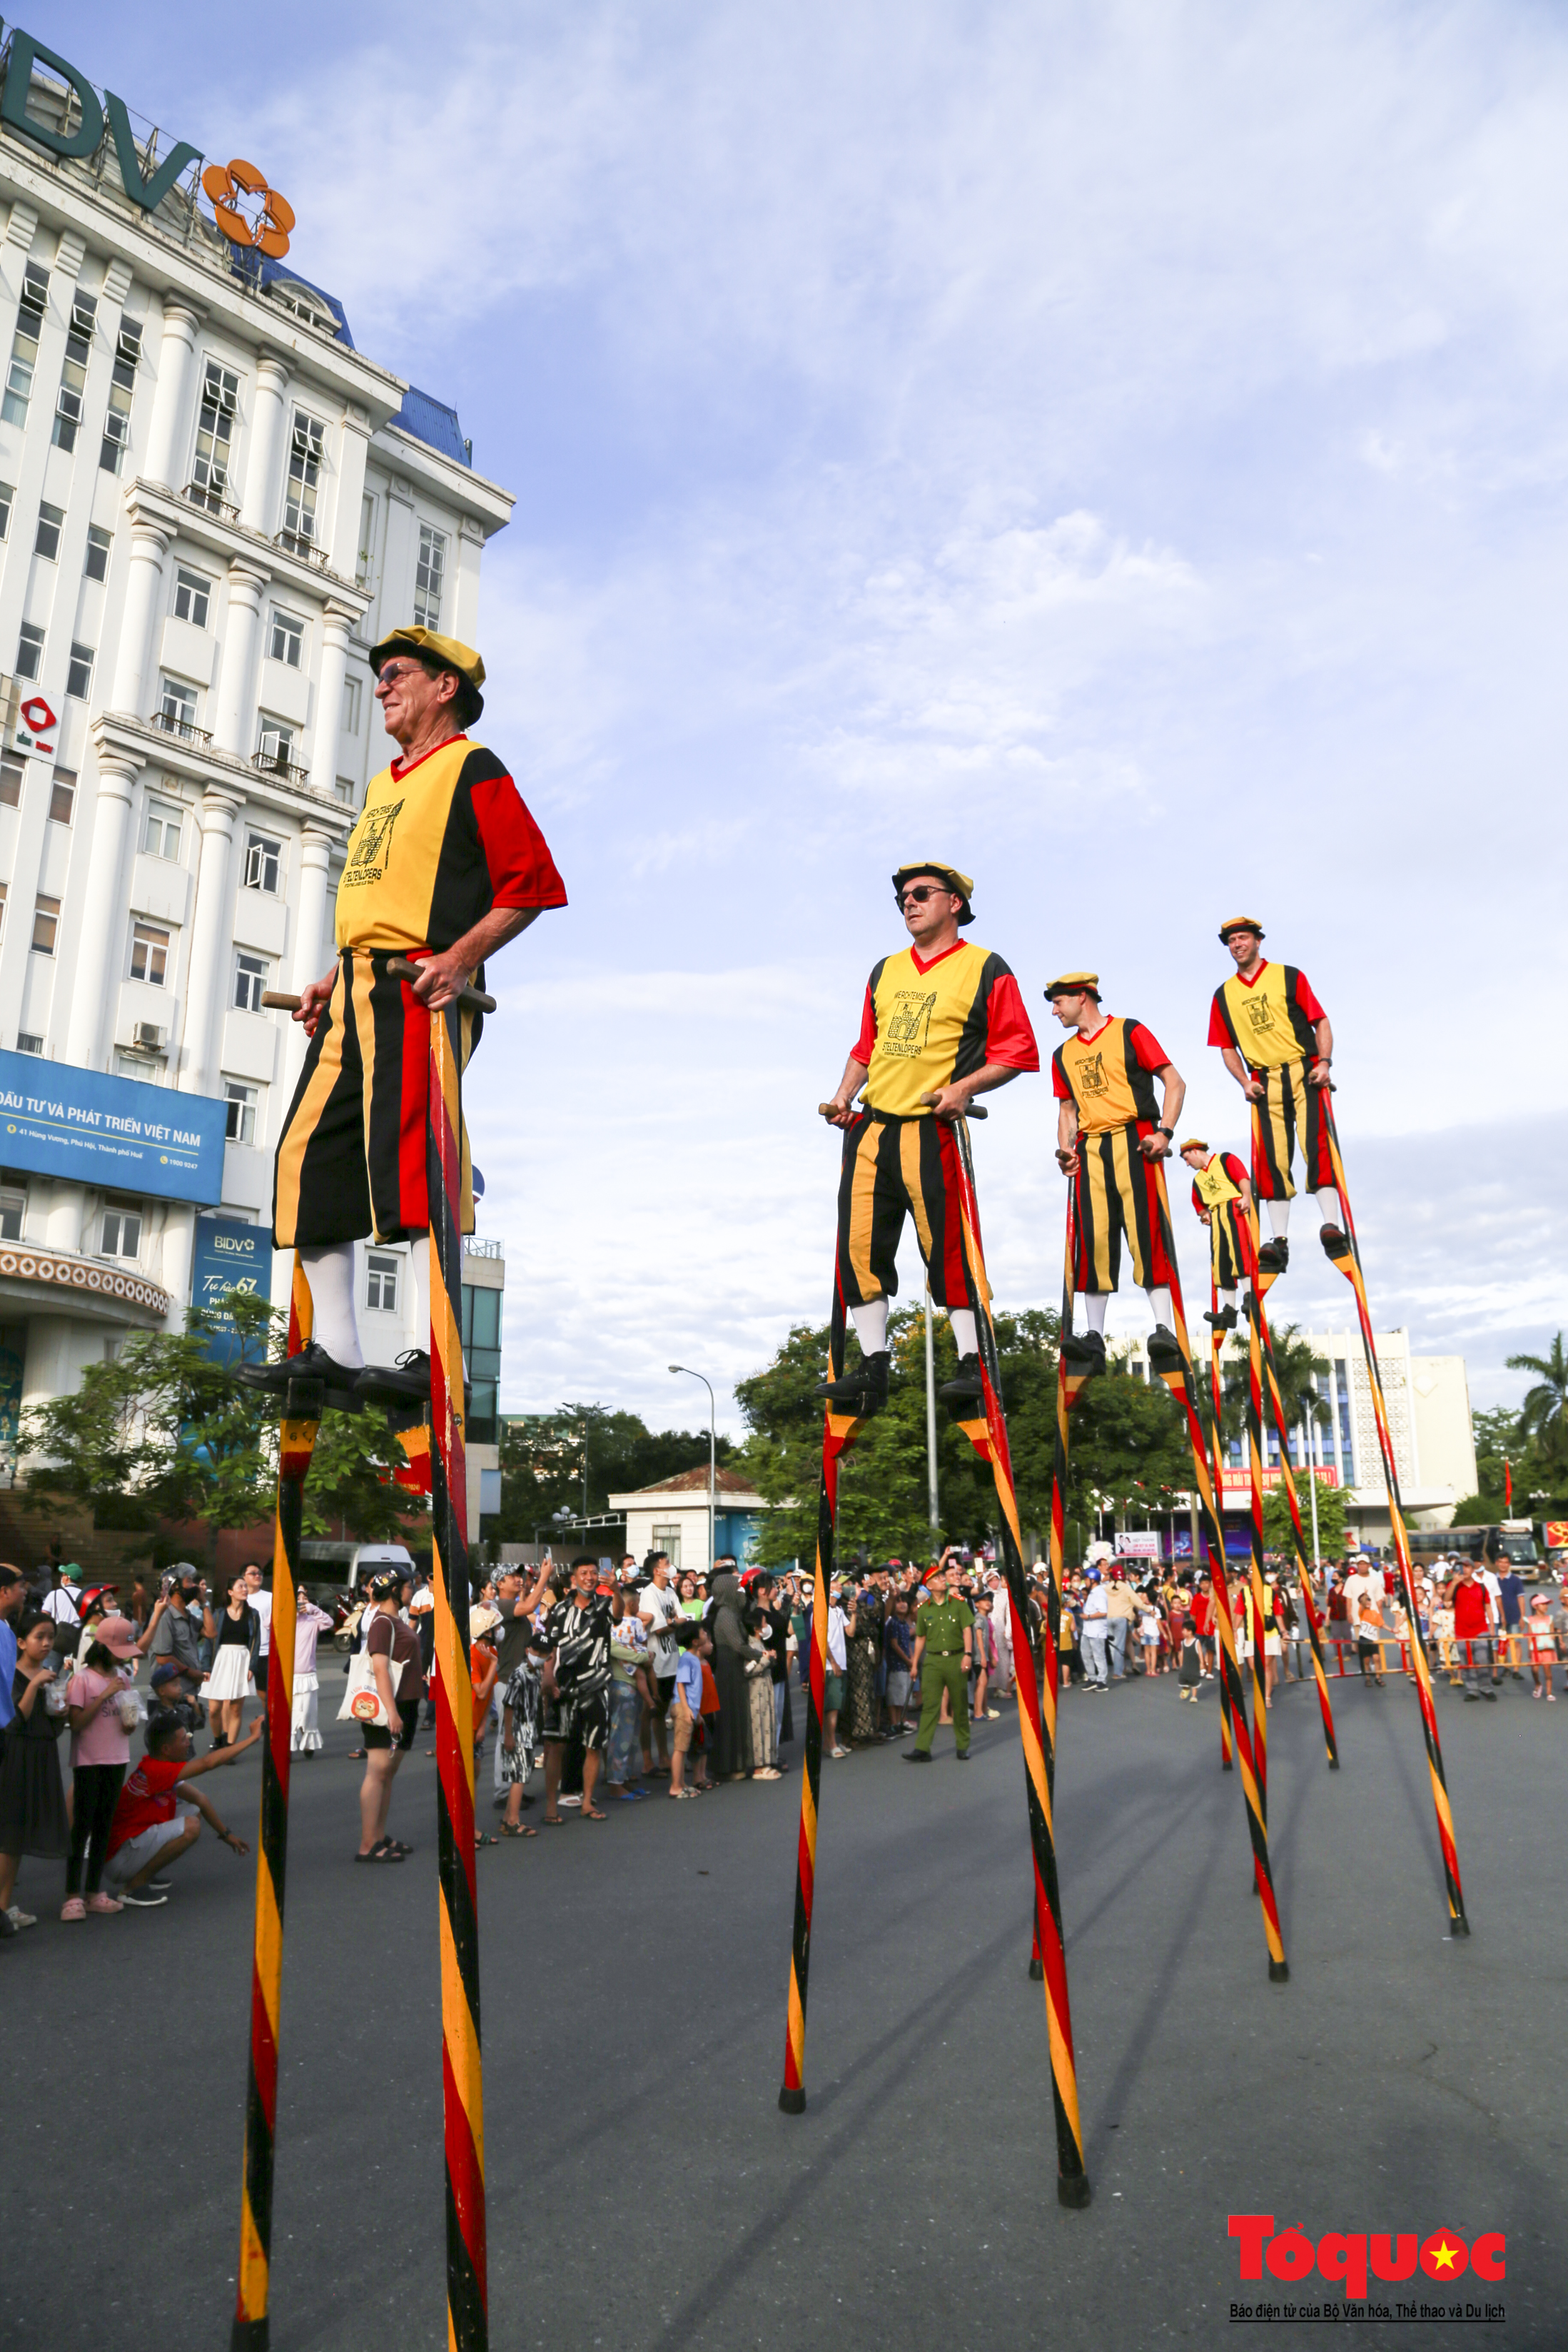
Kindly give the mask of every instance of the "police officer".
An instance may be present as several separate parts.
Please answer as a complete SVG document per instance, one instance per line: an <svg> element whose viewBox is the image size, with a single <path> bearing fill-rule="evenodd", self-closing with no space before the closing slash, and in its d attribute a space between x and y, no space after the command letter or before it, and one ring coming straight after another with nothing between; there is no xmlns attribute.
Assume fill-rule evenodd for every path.
<svg viewBox="0 0 1568 2352"><path fill-rule="evenodd" d="M973 1612L967 1601L955 1591L950 1597L947 1568L938 1564L927 1576L928 1597L916 1612L914 1672L921 1678L922 1707L916 1743L904 1760L923 1763L931 1760L931 1739L937 1723L943 1689L948 1692L955 1732L956 1760L967 1760L970 1737L967 1700L967 1684L972 1645Z"/></svg>

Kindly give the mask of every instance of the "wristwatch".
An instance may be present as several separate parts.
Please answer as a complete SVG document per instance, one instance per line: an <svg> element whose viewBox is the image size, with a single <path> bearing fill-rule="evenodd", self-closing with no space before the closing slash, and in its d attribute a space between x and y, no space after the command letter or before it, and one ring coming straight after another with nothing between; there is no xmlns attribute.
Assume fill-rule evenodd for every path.
<svg viewBox="0 0 1568 2352"><path fill-rule="evenodd" d="M1157 1123L1155 1131L1166 1136L1169 1139L1174 1139L1174 1132L1173 1129L1162 1123Z"/></svg>

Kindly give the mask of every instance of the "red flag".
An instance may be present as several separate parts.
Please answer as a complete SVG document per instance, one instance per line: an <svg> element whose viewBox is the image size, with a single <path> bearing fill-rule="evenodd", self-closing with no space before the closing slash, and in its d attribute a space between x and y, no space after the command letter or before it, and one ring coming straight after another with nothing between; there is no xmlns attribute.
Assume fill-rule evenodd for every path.
<svg viewBox="0 0 1568 2352"><path fill-rule="evenodd" d="M1511 1511L1511 1464L1506 1456L1504 1465L1505 1481L1505 1511Z"/></svg>

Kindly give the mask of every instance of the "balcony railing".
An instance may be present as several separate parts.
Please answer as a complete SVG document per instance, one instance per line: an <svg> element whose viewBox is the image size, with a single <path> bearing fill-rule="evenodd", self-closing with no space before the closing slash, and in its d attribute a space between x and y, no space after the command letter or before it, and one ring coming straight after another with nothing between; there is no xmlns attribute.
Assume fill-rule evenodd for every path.
<svg viewBox="0 0 1568 2352"><path fill-rule="evenodd" d="M165 709L151 714L148 723L154 730L200 748L204 748L212 743L212 733L180 717L174 712Z"/></svg>
<svg viewBox="0 0 1568 2352"><path fill-rule="evenodd" d="M294 762L282 754L259 751L252 756L250 764L257 772L277 777L298 785L304 785L308 781L309 772L304 765Z"/></svg>
<svg viewBox="0 0 1568 2352"><path fill-rule="evenodd" d="M225 500L218 489L192 483L186 486L183 494L186 501L210 516L228 523L238 524L240 518L239 509Z"/></svg>
<svg viewBox="0 0 1568 2352"><path fill-rule="evenodd" d="M274 534L274 544L281 548L285 552L322 571L328 570L328 551L318 545L312 538L296 530L285 530Z"/></svg>
<svg viewBox="0 0 1568 2352"><path fill-rule="evenodd" d="M472 1257L505 1261L505 1244L498 1238L480 1238L471 1234L464 1237L464 1250L465 1255Z"/></svg>

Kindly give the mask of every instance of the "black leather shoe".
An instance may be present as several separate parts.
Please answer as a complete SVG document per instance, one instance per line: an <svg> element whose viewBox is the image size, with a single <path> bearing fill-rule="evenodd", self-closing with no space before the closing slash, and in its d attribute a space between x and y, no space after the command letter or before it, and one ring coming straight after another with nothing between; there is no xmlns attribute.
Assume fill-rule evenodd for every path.
<svg viewBox="0 0 1568 2352"><path fill-rule="evenodd" d="M1069 1371L1090 1377L1104 1371L1106 1365L1106 1349L1103 1334L1092 1331L1068 1333L1061 1342L1061 1353Z"/></svg>
<svg viewBox="0 0 1568 2352"><path fill-rule="evenodd" d="M1334 1262L1340 1261L1351 1255L1351 1244L1347 1234L1342 1227L1326 1223L1320 1228L1320 1239L1326 1255Z"/></svg>
<svg viewBox="0 0 1568 2352"><path fill-rule="evenodd" d="M911 1763L924 1764L932 1761L931 1752L917 1748L905 1752L903 1760Z"/></svg>
<svg viewBox="0 0 1568 2352"><path fill-rule="evenodd" d="M955 1762L967 1762L970 1759L968 1749L955 1751Z"/></svg>
<svg viewBox="0 0 1568 2352"><path fill-rule="evenodd" d="M341 1365L313 1339L293 1356L267 1364L238 1366L235 1378L246 1388L285 1401L291 1383L315 1381L322 1382L329 1404L351 1409L360 1370Z"/></svg>
<svg viewBox="0 0 1568 2352"><path fill-rule="evenodd" d="M1259 1249L1258 1262L1260 1271L1273 1275L1281 1275L1287 1270L1289 1262L1289 1244L1287 1237L1272 1237Z"/></svg>
<svg viewBox="0 0 1568 2352"><path fill-rule="evenodd" d="M1211 1310L1206 1311L1204 1318L1218 1330L1229 1330L1235 1328L1238 1323L1238 1310L1233 1307L1226 1307L1216 1312Z"/></svg>
<svg viewBox="0 0 1568 2352"><path fill-rule="evenodd" d="M1178 1373L1184 1370L1184 1360L1179 1344L1174 1333L1166 1326L1157 1323L1147 1342L1147 1354L1151 1370L1162 1376Z"/></svg>
<svg viewBox="0 0 1568 2352"><path fill-rule="evenodd" d="M961 1357L956 1376L940 1386L937 1392L940 1399L946 1404L984 1406L984 1390L978 1353L970 1353Z"/></svg>
<svg viewBox="0 0 1568 2352"><path fill-rule="evenodd" d="M407 1350L393 1367L368 1365L355 1376L355 1391L362 1402L394 1407L412 1404L429 1405L431 1394L431 1360L427 1350Z"/></svg>
<svg viewBox="0 0 1568 2352"><path fill-rule="evenodd" d="M862 1419L881 1410L888 1402L891 1360L891 1351L885 1349L864 1357L860 1366L835 1381L820 1381L814 1394L841 1410L848 1410Z"/></svg>

